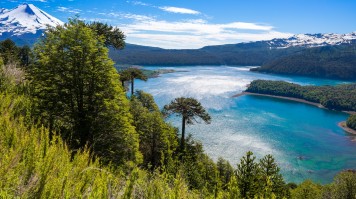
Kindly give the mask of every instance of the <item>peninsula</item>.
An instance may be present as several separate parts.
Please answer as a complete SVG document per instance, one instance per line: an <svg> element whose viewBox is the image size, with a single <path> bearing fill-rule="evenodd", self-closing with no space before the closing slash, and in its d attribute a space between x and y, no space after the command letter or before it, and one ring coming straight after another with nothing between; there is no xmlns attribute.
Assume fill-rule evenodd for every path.
<svg viewBox="0 0 356 199"><path fill-rule="evenodd" d="M337 124L347 132L356 135L355 120L352 119L356 113L356 84L345 84L334 86L303 86L296 84L282 81L260 80L254 80L249 84L247 90L239 94L232 96L237 97L244 95L253 95L270 97L289 100L295 101L312 105L316 106L320 108L324 108L332 110L342 111L347 113L351 115L348 122L344 121Z"/></svg>

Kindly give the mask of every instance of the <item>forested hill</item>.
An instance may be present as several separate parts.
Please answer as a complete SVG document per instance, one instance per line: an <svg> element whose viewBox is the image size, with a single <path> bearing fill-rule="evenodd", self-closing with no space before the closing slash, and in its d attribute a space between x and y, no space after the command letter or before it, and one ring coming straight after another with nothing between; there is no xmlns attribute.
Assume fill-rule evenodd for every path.
<svg viewBox="0 0 356 199"><path fill-rule="evenodd" d="M262 80L253 80L246 91L254 93L274 95L279 96L290 97L307 100L307 101L319 103L325 107L329 109L345 111L356 111L356 83L350 84L343 84L335 86L303 86L296 84L282 81Z"/></svg>
<svg viewBox="0 0 356 199"><path fill-rule="evenodd" d="M209 46L199 49L175 50L170 50L159 48L142 46L127 44L124 50L115 50L111 49L110 56L113 60L119 64L154 65L243 65L256 66L263 65L254 71L311 76L315 77L330 78L352 80L356 79L356 40L349 44L336 45L310 48L300 47L277 48L271 47L267 41L260 41L258 42L244 43L214 46Z"/></svg>
<svg viewBox="0 0 356 199"><path fill-rule="evenodd" d="M200 49L172 50L159 48L142 46L130 44L126 44L125 50L110 50L110 57L119 64L157 65L261 65L275 59L301 51L306 48L300 47L292 47L280 49L276 48L271 48L269 44L265 41L260 41L256 42L211 46L204 47Z"/></svg>
<svg viewBox="0 0 356 199"><path fill-rule="evenodd" d="M348 45L326 46L313 48L309 48L304 50L284 57L278 58L263 65L255 71L286 74L301 75L317 77L356 80L356 41L352 44Z"/></svg>

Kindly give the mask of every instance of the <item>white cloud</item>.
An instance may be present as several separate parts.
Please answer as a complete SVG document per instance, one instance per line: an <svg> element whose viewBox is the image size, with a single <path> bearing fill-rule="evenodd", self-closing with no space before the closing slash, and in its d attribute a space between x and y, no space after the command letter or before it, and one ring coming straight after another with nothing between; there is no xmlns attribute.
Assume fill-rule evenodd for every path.
<svg viewBox="0 0 356 199"><path fill-rule="evenodd" d="M72 13L77 14L81 12L81 10L80 9L76 9L60 6L58 6L57 9L57 11L64 12Z"/></svg>
<svg viewBox="0 0 356 199"><path fill-rule="evenodd" d="M119 28L126 34L127 42L140 45L152 46L170 49L185 49L200 48L209 45L215 45L228 44L252 41L267 40L275 38L283 38L291 36L293 34L276 31L274 26L265 24L242 22L237 21L228 23L210 23L208 18L202 19L183 19L175 21L159 20L159 16L153 16L130 13L118 12L106 12L104 13L98 13L98 14L117 22ZM135 5L155 7L161 9L165 8L165 11L170 12L189 14L194 14L204 18L204 15L197 11L184 8L170 7L157 7L138 1L126 1Z"/></svg>
<svg viewBox="0 0 356 199"><path fill-rule="evenodd" d="M121 26L120 27L127 35L127 42L136 44L160 47L174 49L179 49L200 48L204 46L236 43L250 41L268 40L275 38L283 38L291 36L292 34L275 31L273 26L242 22L236 22L221 24L208 23L207 21L199 19L195 20L191 20L171 22L162 20L156 20L150 17L150 20L138 20L132 23Z"/></svg>
<svg viewBox="0 0 356 199"><path fill-rule="evenodd" d="M113 17L121 19L131 19L137 21L149 21L154 20L154 18L150 16L144 15L135 14L131 13L114 12L111 12L107 13L98 13L98 14L109 17Z"/></svg>
<svg viewBox="0 0 356 199"><path fill-rule="evenodd" d="M189 14L196 15L200 14L200 12L195 10L185 8L173 7L166 6L162 7L157 7L160 9L167 12L182 14Z"/></svg>
<svg viewBox="0 0 356 199"><path fill-rule="evenodd" d="M152 6L151 5L140 1L127 1L128 3L132 3L134 5L148 6Z"/></svg>

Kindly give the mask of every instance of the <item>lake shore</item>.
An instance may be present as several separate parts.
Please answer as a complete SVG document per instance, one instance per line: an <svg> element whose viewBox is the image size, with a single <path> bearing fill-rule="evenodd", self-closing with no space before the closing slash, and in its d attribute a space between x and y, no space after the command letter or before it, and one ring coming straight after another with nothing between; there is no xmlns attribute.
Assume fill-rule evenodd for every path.
<svg viewBox="0 0 356 199"><path fill-rule="evenodd" d="M343 122L339 122L338 125L340 127L347 132L351 134L356 135L356 130L352 129L348 127L347 126L345 121L341 121Z"/></svg>
<svg viewBox="0 0 356 199"><path fill-rule="evenodd" d="M263 94L248 92L245 91L239 94L234 95L231 97L239 97L245 95L249 95L262 96L276 98L281 99L285 99L287 100L299 102L312 105L317 107L327 109L319 103L316 103L301 99L297 98L289 97L279 96L267 94Z"/></svg>
<svg viewBox="0 0 356 199"><path fill-rule="evenodd" d="M279 96L267 94L263 94L248 92L244 91L244 92L231 96L234 97L238 97L246 95L264 96L267 97L282 99L299 102L315 106L319 108L328 109L319 103L312 102L302 99L290 97ZM356 135L356 130L351 129L346 126L346 121L343 121L338 123L338 126L347 132L351 134ZM356 114L356 112L352 111L341 111L351 115L352 114Z"/></svg>
<svg viewBox="0 0 356 199"><path fill-rule="evenodd" d="M243 91L244 92L231 96L234 97L239 97L245 95L249 95L262 96L276 98L281 99L285 99L287 100L299 102L315 106L319 108L321 108L331 110L318 103L312 102L302 99L291 97L280 96L268 94L265 94L255 93ZM351 115L352 114L356 114L356 112L354 111L340 111Z"/></svg>

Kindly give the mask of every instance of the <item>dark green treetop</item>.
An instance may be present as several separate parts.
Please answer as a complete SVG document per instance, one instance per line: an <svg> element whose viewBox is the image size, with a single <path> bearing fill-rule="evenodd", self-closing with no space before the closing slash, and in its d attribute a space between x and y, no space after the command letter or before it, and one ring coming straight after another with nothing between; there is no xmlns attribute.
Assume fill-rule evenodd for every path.
<svg viewBox="0 0 356 199"><path fill-rule="evenodd" d="M125 36L123 32L118 28L114 27L110 25L99 22L93 22L86 25L90 28L94 31L95 31L97 35L105 37L104 38L104 42L107 47L112 47L116 49L123 49L125 46L125 41L124 43L125 37Z"/></svg>

